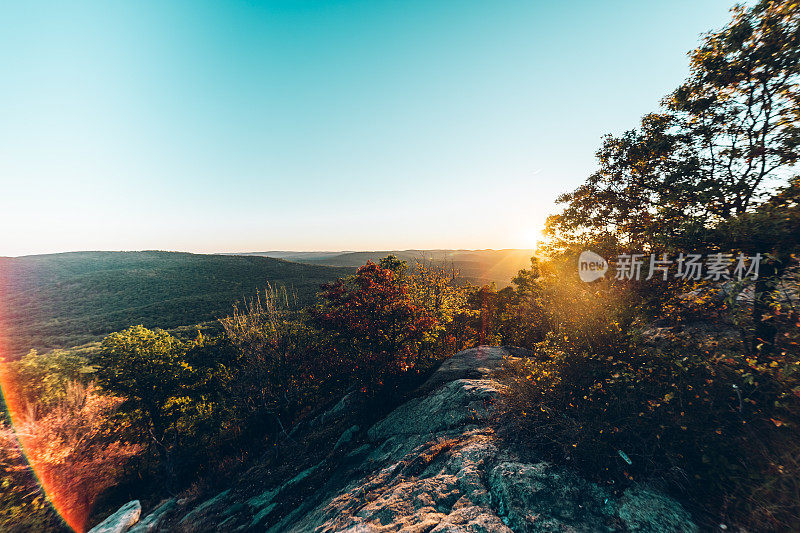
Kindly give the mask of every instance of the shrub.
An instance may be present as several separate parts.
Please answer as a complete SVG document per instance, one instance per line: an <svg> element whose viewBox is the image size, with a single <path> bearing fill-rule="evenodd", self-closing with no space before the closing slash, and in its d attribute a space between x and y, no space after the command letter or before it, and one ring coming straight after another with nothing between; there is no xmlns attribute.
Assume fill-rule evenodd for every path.
<svg viewBox="0 0 800 533"><path fill-rule="evenodd" d="M274 290L270 285L262 295L234 307L233 315L220 320L226 335L223 343L213 348L220 356L216 357L215 386L224 392L221 396L230 422L234 423L240 431L244 429L252 436L272 436L279 431L284 433L296 414L306 405L313 403L313 396L317 391L322 372L315 356L315 344L309 327L305 325L299 312L290 307L290 298L285 289Z"/></svg>
<svg viewBox="0 0 800 533"><path fill-rule="evenodd" d="M465 283L455 269L427 264L417 261L402 280L407 284L411 300L416 307L423 310L425 314L433 319L433 325L426 331L415 367L419 370L425 370L448 356L468 347L474 346L478 341L478 333L474 326L474 319L478 314L468 306L468 301L472 288ZM380 264L387 260L391 263L391 255ZM402 267L401 272L405 273L406 269Z"/></svg>
<svg viewBox="0 0 800 533"><path fill-rule="evenodd" d="M754 359L715 358L707 353L694 353L686 347L674 346L671 351L660 351L630 344L625 348L582 352L552 336L538 347L537 357L509 363L504 379L508 386L506 409L518 438L552 460L572 464L589 478L621 487L633 480L661 481L696 507L695 511L729 518L759 530L780 529L799 522L800 504L795 496L800 488L796 457L800 449L795 439L800 410L796 396L767 368L759 367Z"/></svg>
<svg viewBox="0 0 800 533"><path fill-rule="evenodd" d="M56 350L46 353L38 353L35 349L31 351L16 361L5 363L3 372L7 373L7 380L13 384L12 389L4 392L13 395L12 403L34 411L31 415L41 414L57 404L64 399L70 385L74 382L85 380L91 371L86 360L82 357L66 350Z"/></svg>
<svg viewBox="0 0 800 533"><path fill-rule="evenodd" d="M353 276L323 286L319 303L312 311L313 320L325 337L332 363L342 371L351 374L354 380L366 389L375 390L390 376L399 374L413 367L417 363L425 338L437 324L436 319L423 307L416 304L412 298L409 287L394 270L369 262Z"/></svg>

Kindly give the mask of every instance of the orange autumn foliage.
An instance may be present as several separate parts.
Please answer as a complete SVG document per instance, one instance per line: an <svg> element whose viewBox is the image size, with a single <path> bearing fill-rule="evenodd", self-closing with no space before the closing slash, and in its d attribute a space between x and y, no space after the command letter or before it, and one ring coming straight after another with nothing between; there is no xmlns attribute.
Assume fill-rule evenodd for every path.
<svg viewBox="0 0 800 533"><path fill-rule="evenodd" d="M91 507L98 495L117 481L126 462L141 451L140 445L126 443L118 437L125 428L117 424L108 424L109 418L123 399L99 394L93 384L72 383L68 386L65 398L41 416L33 416L34 409L27 409L28 413L16 413L15 428L0 427L0 442L5 470L20 482L14 489L24 491L34 496L39 490L30 474L32 470L45 490L50 501L69 526L78 531L84 531Z"/></svg>

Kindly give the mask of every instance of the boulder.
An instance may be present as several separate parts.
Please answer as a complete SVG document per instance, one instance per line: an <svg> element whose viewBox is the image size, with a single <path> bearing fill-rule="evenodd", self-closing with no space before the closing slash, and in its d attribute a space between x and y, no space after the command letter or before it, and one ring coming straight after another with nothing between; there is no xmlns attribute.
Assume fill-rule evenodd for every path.
<svg viewBox="0 0 800 533"><path fill-rule="evenodd" d="M557 468L545 461L531 464L504 460L491 470L488 483L499 515L507 517L507 522L515 532L580 531L608 531L614 529L615 515L615 505L610 495L595 485L587 482L569 471Z"/></svg>
<svg viewBox="0 0 800 533"><path fill-rule="evenodd" d="M156 530L160 522L164 517L168 513L177 505L176 499L170 499L160 505L144 518L134 525L127 533L149 533Z"/></svg>
<svg viewBox="0 0 800 533"><path fill-rule="evenodd" d="M353 425L343 433L334 446L334 451L346 445L351 442L360 429L358 425Z"/></svg>
<svg viewBox="0 0 800 533"><path fill-rule="evenodd" d="M121 507L118 511L111 515L102 522L87 532L89 533L125 533L133 525L138 522L141 512L141 504L139 500L134 500Z"/></svg>
<svg viewBox="0 0 800 533"><path fill-rule="evenodd" d="M694 533L697 529L686 510L675 501L661 493L642 486L635 486L625 490L619 502L618 515L625 525L627 530L633 532L664 533Z"/></svg>

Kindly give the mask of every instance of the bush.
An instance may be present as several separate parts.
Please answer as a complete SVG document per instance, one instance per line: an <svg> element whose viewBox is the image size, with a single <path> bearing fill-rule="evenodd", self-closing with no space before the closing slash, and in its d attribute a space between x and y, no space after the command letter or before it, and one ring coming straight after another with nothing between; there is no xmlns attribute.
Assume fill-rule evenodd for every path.
<svg viewBox="0 0 800 533"><path fill-rule="evenodd" d="M376 391L387 378L402 373L415 366L422 352L423 343L438 323L425 307L416 304L412 298L409 286L402 278L400 272L369 262L357 271L356 275L323 286L319 303L312 311L314 322L324 335L332 365L346 374L351 374L355 382L370 391Z"/></svg>
<svg viewBox="0 0 800 533"><path fill-rule="evenodd" d="M798 399L772 371L744 358L716 358L707 353L693 353L687 347L673 346L669 352L635 345L583 353L553 335L538 347L536 358L510 362L503 379L507 384L506 413L519 440L556 462L568 462L592 480L622 487L633 480L665 483L674 493L692 504L696 512L716 517L728 515L732 521L761 530L779 530L799 522L800 504L796 498L800 485L800 473L796 459L800 446L794 438L800 420Z"/></svg>
<svg viewBox="0 0 800 533"><path fill-rule="evenodd" d="M415 367L419 371L425 371L443 359L465 348L475 346L478 341L478 332L475 328L474 320L479 314L468 305L472 287L462 280L459 273L455 269L430 265L417 261L406 276L401 278L407 284L412 302L434 321L434 325L425 333ZM391 264L392 255L380 263L387 261ZM401 271L406 272L404 266Z"/></svg>
<svg viewBox="0 0 800 533"><path fill-rule="evenodd" d="M225 335L224 340L212 349L218 354L215 361L219 365L215 373L214 386L221 391L220 400L224 405L227 422L239 433L244 432L259 442L265 437L272 438L279 432L285 434L298 412L315 401L323 372L316 356L316 344L310 329L303 321L299 311L291 308L289 294L283 289L274 291L270 285L262 295L234 307L233 314L221 320Z"/></svg>

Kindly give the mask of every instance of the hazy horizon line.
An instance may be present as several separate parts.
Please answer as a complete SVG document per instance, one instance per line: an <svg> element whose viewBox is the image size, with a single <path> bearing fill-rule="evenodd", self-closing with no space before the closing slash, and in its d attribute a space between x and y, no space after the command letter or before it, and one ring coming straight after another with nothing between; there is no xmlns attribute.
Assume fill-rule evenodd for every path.
<svg viewBox="0 0 800 533"><path fill-rule="evenodd" d="M365 253L392 252L408 252L449 251L535 251L535 248L403 248L385 248L381 249L361 250L288 250L238 251L208 252L198 252L183 250L157 249L103 249L73 250L15 255L0 255L4 259L12 259L42 256L105 252L110 253L164 252L169 253L183 253L195 255L248 255L274 253L292 253L305 254L309 253L330 254Z"/></svg>

